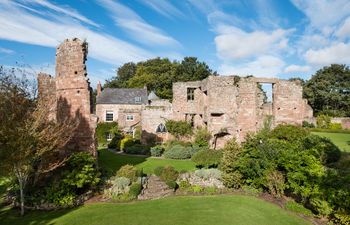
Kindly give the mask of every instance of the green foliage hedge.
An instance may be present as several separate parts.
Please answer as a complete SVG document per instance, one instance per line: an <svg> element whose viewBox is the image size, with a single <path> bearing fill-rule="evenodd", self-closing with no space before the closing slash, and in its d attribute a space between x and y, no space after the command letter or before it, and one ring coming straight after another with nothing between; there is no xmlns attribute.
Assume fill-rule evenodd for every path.
<svg viewBox="0 0 350 225"><path fill-rule="evenodd" d="M218 167L221 161L222 157L222 151L218 150L201 150L196 153L195 153L191 159L194 163L195 161L196 166L200 168L214 168Z"/></svg>
<svg viewBox="0 0 350 225"><path fill-rule="evenodd" d="M160 145L156 145L158 146L155 146L150 149L151 155L151 156L158 157L162 156L162 155L164 151L164 148Z"/></svg>
<svg viewBox="0 0 350 225"><path fill-rule="evenodd" d="M224 186L236 188L247 186L264 190L277 197L280 197L286 193L299 201L306 207L311 209L314 213L324 216L329 216L336 212L334 210L339 209L350 212L350 201L343 199L350 199L349 179L350 175L350 170L346 167L344 163L340 163L341 155L340 149L328 139L310 134L308 131L300 127L291 125L280 125L270 132L261 132L255 135L248 136L240 148L233 139L225 145L223 150L222 169Z"/></svg>
<svg viewBox="0 0 350 225"><path fill-rule="evenodd" d="M174 159L187 159L191 158L191 153L192 147L185 147L181 145L175 145L173 146L164 152L164 156L165 158Z"/></svg>
<svg viewBox="0 0 350 225"><path fill-rule="evenodd" d="M169 133L173 135L178 139L181 137L188 136L192 134L192 128L191 124L185 121L179 121L171 120L167 120L165 125Z"/></svg>

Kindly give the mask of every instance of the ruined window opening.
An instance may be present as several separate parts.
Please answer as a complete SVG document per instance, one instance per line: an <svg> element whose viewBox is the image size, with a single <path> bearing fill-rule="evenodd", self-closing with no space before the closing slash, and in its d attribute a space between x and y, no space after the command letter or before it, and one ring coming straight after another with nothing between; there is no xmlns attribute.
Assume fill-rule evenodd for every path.
<svg viewBox="0 0 350 225"><path fill-rule="evenodd" d="M132 115L127 115L126 118L127 121L133 121L134 120L134 116Z"/></svg>
<svg viewBox="0 0 350 225"><path fill-rule="evenodd" d="M73 72L76 74L77 74L77 71Z"/></svg>
<svg viewBox="0 0 350 225"><path fill-rule="evenodd" d="M106 113L106 122L112 122L113 120L113 115L114 117L113 111L109 110L107 110Z"/></svg>
<svg viewBox="0 0 350 225"><path fill-rule="evenodd" d="M106 139L107 141L111 141L112 139L112 133L106 133Z"/></svg>
<svg viewBox="0 0 350 225"><path fill-rule="evenodd" d="M214 117L219 117L223 115L223 113L211 113L211 116Z"/></svg>
<svg viewBox="0 0 350 225"><path fill-rule="evenodd" d="M187 88L187 101L190 101L194 100L194 92L196 88Z"/></svg>
<svg viewBox="0 0 350 225"><path fill-rule="evenodd" d="M206 95L207 95L207 91L202 92Z"/></svg>
<svg viewBox="0 0 350 225"><path fill-rule="evenodd" d="M162 123L160 124L159 124L156 130L157 133L166 133L167 131L167 130L164 124Z"/></svg>
<svg viewBox="0 0 350 225"><path fill-rule="evenodd" d="M137 96L139 97L135 97L135 103L140 103L141 101L141 97Z"/></svg>
<svg viewBox="0 0 350 225"><path fill-rule="evenodd" d="M263 103L273 103L273 84L271 83L257 83L258 88L262 91L264 96L263 97Z"/></svg>

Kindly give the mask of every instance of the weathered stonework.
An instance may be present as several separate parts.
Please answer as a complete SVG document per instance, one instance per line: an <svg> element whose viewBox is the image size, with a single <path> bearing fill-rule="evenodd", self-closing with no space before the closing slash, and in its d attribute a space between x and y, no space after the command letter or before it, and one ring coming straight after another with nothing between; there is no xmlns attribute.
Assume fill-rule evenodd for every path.
<svg viewBox="0 0 350 225"><path fill-rule="evenodd" d="M87 54L87 43L76 39L69 40L67 39L57 48L56 55L56 78L43 74L39 74L38 79L39 98L48 97L48 99L55 109L53 117L57 122L70 120L78 121L77 127L70 142L69 142L65 148L80 151L88 151L95 155L96 154L95 131L97 121L97 117L92 114L91 93L92 90L88 81L85 62Z"/></svg>
<svg viewBox="0 0 350 225"><path fill-rule="evenodd" d="M187 120L192 122L194 126L206 126L213 135L213 147L220 148L225 144L228 139L235 137L239 142L243 141L247 133L257 131L263 127L264 121L270 117L273 126L284 123L301 124L303 120L307 120L313 117L312 109L302 97L302 86L296 82L271 78L264 78L228 76L210 76L202 81L190 82L178 82L173 84L173 115L175 120ZM258 83L271 83L273 86L273 99L272 103L264 103L264 98L262 90L258 88ZM188 100L187 96L188 88L194 88L194 100Z"/></svg>

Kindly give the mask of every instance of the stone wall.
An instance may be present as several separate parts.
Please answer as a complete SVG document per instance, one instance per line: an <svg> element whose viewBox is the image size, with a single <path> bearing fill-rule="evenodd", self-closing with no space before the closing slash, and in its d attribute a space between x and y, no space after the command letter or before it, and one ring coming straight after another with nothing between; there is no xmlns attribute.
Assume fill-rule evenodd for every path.
<svg viewBox="0 0 350 225"><path fill-rule="evenodd" d="M300 84L296 82L271 78L262 78L248 77L244 78L235 76L210 76L202 81L188 82L179 82L173 84L173 119L191 121L194 127L201 126L206 126L214 137L212 141L213 147L221 149L228 139L235 137L239 142L243 141L248 132L255 132L262 128L266 119L271 117L273 126L283 123L301 124L303 120L307 120L311 118L313 113L311 108L302 97L302 88ZM268 103L264 102L264 92L258 87L258 83L271 83L273 87L273 96L272 103ZM187 100L187 88L195 88L194 100Z"/></svg>
<svg viewBox="0 0 350 225"><path fill-rule="evenodd" d="M99 118L99 122L106 122L106 111L112 111L113 113L113 121L114 121L118 122L118 126L123 130L128 130L133 126L136 124L140 123L141 119L141 117L142 105L114 104L98 104L96 107L96 114ZM127 115L133 115L135 120L129 121L126 120Z"/></svg>
<svg viewBox="0 0 350 225"><path fill-rule="evenodd" d="M350 129L350 117L334 117L336 118L332 118L331 121L333 123L340 123L343 129Z"/></svg>
<svg viewBox="0 0 350 225"><path fill-rule="evenodd" d="M142 132L142 142L145 143L147 142L147 138L155 138L157 142L162 142L170 139L171 135L167 132L166 133L162 133L156 132L158 126L161 124L165 125L166 120L168 119L172 119L173 118L173 114L172 105L168 100L153 100L149 105L145 106L144 107L141 113L141 118L142 118L141 122Z"/></svg>
<svg viewBox="0 0 350 225"><path fill-rule="evenodd" d="M78 124L71 140L65 148L80 151L88 151L95 155L96 155L95 132L97 117L92 114L92 104L91 100L92 96L90 84L87 77L86 67L85 63L87 54L87 43L83 42L78 39L67 40L67 39L57 48L56 55L56 77L54 78L44 74L39 74L38 79L39 98L46 96L50 96L50 100L56 105L55 115L57 122L73 121L77 121Z"/></svg>

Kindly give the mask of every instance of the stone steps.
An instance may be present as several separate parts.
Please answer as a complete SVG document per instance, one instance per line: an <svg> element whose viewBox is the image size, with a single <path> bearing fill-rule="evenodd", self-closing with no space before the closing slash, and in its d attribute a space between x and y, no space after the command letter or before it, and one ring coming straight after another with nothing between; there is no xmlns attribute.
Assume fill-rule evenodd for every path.
<svg viewBox="0 0 350 225"><path fill-rule="evenodd" d="M168 196L173 195L174 193L173 189L169 188L165 182L161 181L159 177L153 175L149 177L143 186L143 188L142 192L138 197L139 200L156 199L162 198Z"/></svg>

